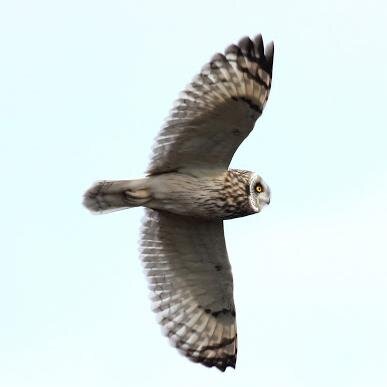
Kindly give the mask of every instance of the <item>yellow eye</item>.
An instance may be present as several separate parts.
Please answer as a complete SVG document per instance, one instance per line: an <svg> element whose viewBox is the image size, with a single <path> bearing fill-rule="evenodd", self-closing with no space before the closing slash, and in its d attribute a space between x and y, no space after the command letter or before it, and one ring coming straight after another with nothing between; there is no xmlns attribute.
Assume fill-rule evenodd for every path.
<svg viewBox="0 0 387 387"><path fill-rule="evenodd" d="M257 185L255 187L256 192L260 193L263 192L263 186L259 183L257 183Z"/></svg>

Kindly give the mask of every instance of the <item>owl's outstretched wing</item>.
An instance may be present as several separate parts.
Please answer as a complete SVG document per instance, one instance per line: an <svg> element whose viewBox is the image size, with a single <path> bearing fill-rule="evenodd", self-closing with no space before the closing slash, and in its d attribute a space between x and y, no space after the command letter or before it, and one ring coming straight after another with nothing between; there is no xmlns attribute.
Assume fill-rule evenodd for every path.
<svg viewBox="0 0 387 387"><path fill-rule="evenodd" d="M224 54L216 54L180 95L165 124L155 141L150 164L147 172L152 175L166 172L214 168L227 169L235 152L239 146L252 130L257 119L261 114L269 95L271 83L274 48L273 43L268 44L264 50L262 38L259 34L255 39L251 40L247 37L241 39L237 45L231 45L226 49Z"/></svg>
<svg viewBox="0 0 387 387"><path fill-rule="evenodd" d="M154 304L154 309L158 314L160 323L173 345L194 362L199 362L208 367L214 366L223 371L229 366L235 367L237 348L237 340L234 303L233 298L233 281L225 244L222 221L205 221L154 210L147 208L141 238L141 254Z"/></svg>

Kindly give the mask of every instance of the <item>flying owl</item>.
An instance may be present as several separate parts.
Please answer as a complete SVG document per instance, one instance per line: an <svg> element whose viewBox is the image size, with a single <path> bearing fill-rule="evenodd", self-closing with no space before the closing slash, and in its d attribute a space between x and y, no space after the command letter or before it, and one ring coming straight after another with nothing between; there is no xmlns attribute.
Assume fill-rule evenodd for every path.
<svg viewBox="0 0 387 387"><path fill-rule="evenodd" d="M85 193L84 204L91 212L102 213L140 206L145 206L145 219L142 229L140 247L142 259L152 296L153 306L163 330L173 345L185 356L208 367L214 366L223 371L229 366L235 368L237 352L236 314L233 297L233 280L224 238L223 221L260 212L262 208L270 202L270 188L258 174L248 171L228 168L235 151L252 130L267 101L271 85L274 46L272 42L264 48L262 38L260 34L253 39L246 37L240 40L238 44L229 46L223 54L215 54L179 96L166 122L156 139L146 177L140 179L98 182Z"/></svg>

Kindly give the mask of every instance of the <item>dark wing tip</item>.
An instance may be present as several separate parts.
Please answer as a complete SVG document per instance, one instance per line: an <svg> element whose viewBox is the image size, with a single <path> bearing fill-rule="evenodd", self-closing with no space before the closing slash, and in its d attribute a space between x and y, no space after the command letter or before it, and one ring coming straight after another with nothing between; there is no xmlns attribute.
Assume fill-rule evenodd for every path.
<svg viewBox="0 0 387 387"><path fill-rule="evenodd" d="M274 55L274 42L272 41L268 43L265 48L265 58L267 63L270 70L270 75L272 72L273 63Z"/></svg>
<svg viewBox="0 0 387 387"><path fill-rule="evenodd" d="M254 43L256 51L257 56L261 58L264 56L264 48L262 36L261 34L257 34L254 39Z"/></svg>
<svg viewBox="0 0 387 387"><path fill-rule="evenodd" d="M254 45L250 38L246 36L239 40L238 45L242 51L243 54L249 56L253 54L254 52Z"/></svg>
<svg viewBox="0 0 387 387"><path fill-rule="evenodd" d="M221 359L220 363L214 364L216 368L223 372L228 368L226 367L230 367L234 369L235 369L236 361L236 356L228 356L227 358Z"/></svg>
<svg viewBox="0 0 387 387"><path fill-rule="evenodd" d="M232 54L238 55L239 54L241 50L240 47L234 44L233 44L229 46L228 46L225 51L225 55Z"/></svg>
<svg viewBox="0 0 387 387"><path fill-rule="evenodd" d="M192 361L200 363L207 367L212 368L210 367L215 367L224 373L228 366L234 369L235 369L236 363L236 355L231 355L233 356L229 356L220 358L201 358L203 357L190 358Z"/></svg>
<svg viewBox="0 0 387 387"><path fill-rule="evenodd" d="M213 55L210 61L210 64L214 62L226 62L226 59L224 55L220 53L217 53Z"/></svg>
<svg viewBox="0 0 387 387"><path fill-rule="evenodd" d="M270 42L264 47L263 39L261 34L257 34L252 40L248 36L244 37L239 40L238 45L231 45L225 50L226 55L230 53L237 55L241 53L250 59L254 57L258 60L260 64L267 73L271 75L272 73L273 62L274 52L274 43Z"/></svg>

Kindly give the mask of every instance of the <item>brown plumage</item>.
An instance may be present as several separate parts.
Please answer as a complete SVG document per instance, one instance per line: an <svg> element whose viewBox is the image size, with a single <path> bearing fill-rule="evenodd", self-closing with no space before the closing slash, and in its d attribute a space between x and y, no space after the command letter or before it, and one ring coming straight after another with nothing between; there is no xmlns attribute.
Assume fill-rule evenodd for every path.
<svg viewBox="0 0 387 387"><path fill-rule="evenodd" d="M141 255L152 296L154 307L164 331L173 345L188 358L209 367L214 366L223 371L229 366L235 367L237 350L237 339L232 275L224 239L223 220L258 213L270 200L270 189L260 176L252 172L228 168L236 149L252 130L257 119L261 114L270 92L273 58L273 43L264 48L262 38L260 34L252 40L243 37L237 45L230 45L223 54L216 54L180 95L165 124L155 141L147 177L135 180L105 181L97 183L85 193L84 205L94 212L103 213L138 206L146 207L145 218L141 236Z"/></svg>

